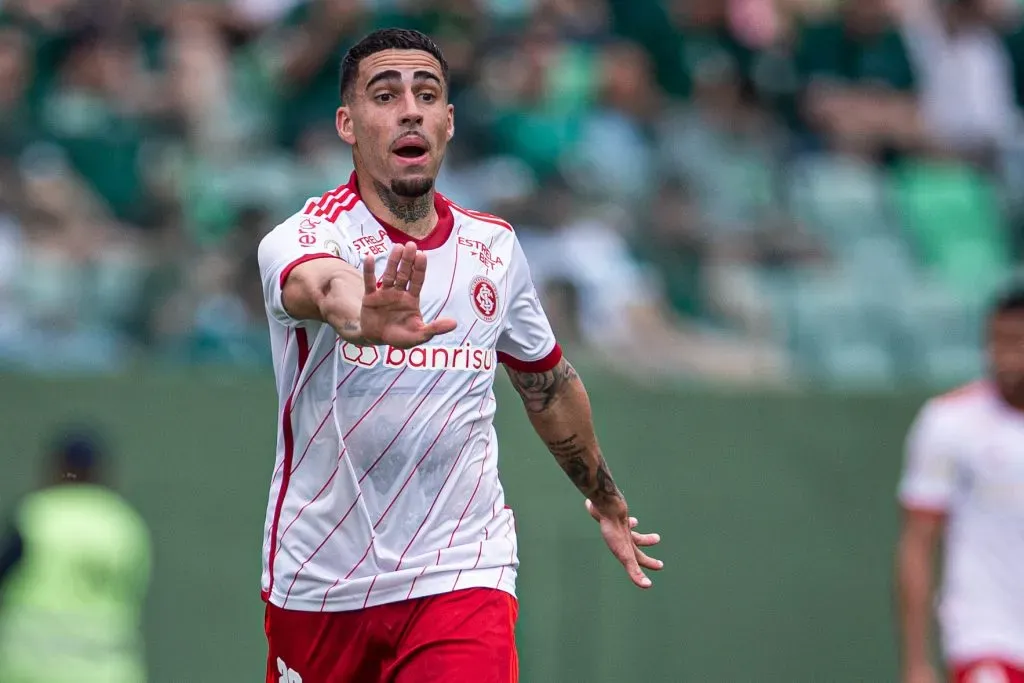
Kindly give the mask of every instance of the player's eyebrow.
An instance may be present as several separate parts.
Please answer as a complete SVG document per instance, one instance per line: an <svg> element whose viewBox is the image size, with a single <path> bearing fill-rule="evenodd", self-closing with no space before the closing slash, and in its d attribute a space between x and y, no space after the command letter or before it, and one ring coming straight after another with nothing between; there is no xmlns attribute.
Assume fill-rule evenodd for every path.
<svg viewBox="0 0 1024 683"><path fill-rule="evenodd" d="M368 90L378 82L394 80L401 81L401 73L396 70L386 70L378 73L371 77L367 83L366 88ZM441 81L439 77L431 71L423 70L419 70L413 73L413 80L432 80L441 86Z"/></svg>
<svg viewBox="0 0 1024 683"><path fill-rule="evenodd" d="M419 70L414 73L414 80L431 80L435 81L439 85L441 85L441 81L439 77L434 73L430 71L423 70Z"/></svg>
<svg viewBox="0 0 1024 683"><path fill-rule="evenodd" d="M374 85L379 82L389 80L401 80L401 75L399 71L395 70L386 70L376 74L372 77L371 77L367 83L366 88L368 90Z"/></svg>

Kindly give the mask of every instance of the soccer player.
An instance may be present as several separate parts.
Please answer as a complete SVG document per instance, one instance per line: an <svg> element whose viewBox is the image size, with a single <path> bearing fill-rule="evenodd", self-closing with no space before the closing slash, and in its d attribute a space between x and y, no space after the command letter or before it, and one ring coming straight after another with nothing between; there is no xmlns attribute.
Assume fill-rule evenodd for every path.
<svg viewBox="0 0 1024 683"><path fill-rule="evenodd" d="M341 67L341 104L336 113L337 134L352 147L355 171L348 182L314 199L264 237L258 250L280 399L277 453L266 518L263 582L269 650L267 681L290 683L416 683L429 680L450 683L508 683L518 680L515 644L517 548L515 522L499 481L493 381L501 363L521 396L534 429L580 492L607 545L639 588L652 585L643 570L663 567L641 549L659 542L658 534L640 534L596 442L586 390L552 334L512 226L495 216L459 207L435 191L434 182L454 129L453 107L448 102L448 69L441 51L428 37L410 30L386 29L368 35L348 52Z"/></svg>
<svg viewBox="0 0 1024 683"><path fill-rule="evenodd" d="M938 612L944 658L956 683L1024 683L1024 292L1023 288L1003 295L989 315L987 349L990 378L930 400L921 410L908 436L905 468L898 493L905 515L898 547L898 575L903 683L935 683L938 679L929 661L929 639L936 546L944 540L944 568Z"/></svg>

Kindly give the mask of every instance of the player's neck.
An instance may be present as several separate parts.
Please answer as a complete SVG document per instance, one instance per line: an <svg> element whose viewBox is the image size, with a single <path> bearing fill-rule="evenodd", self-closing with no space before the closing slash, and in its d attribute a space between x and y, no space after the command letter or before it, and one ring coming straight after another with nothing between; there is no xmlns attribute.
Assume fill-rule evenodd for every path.
<svg viewBox="0 0 1024 683"><path fill-rule="evenodd" d="M375 180L370 179L371 187L359 187L364 202L373 214L395 228L416 239L422 239L431 233L436 226L438 218L434 203L434 189L419 197L411 198L398 196L389 188ZM364 182L359 180L360 186Z"/></svg>

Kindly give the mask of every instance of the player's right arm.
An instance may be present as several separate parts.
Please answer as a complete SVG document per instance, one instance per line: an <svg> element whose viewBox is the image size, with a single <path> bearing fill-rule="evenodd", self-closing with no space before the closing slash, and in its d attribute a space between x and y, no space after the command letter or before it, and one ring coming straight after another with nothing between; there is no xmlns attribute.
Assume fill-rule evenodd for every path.
<svg viewBox="0 0 1024 683"><path fill-rule="evenodd" d="M897 550L897 584L902 683L937 683L938 679L931 664L930 650L933 597L937 548L945 527L945 513L952 494L955 478L953 448L947 422L936 415L936 405L929 405L923 409L908 435L903 476L900 485L899 496L904 515Z"/></svg>
<svg viewBox="0 0 1024 683"><path fill-rule="evenodd" d="M323 258L303 262L295 267L288 273L282 292L282 306L289 316L298 320L310 320L328 323L344 341L359 344L367 343L360 330L360 317L364 287L362 273L352 266L338 258Z"/></svg>
<svg viewBox="0 0 1024 683"><path fill-rule="evenodd" d="M298 326L307 321L328 323L344 341L362 345L390 345L400 348L409 348L426 342L434 336L452 331L456 325L453 319L440 319L425 324L420 311L420 294L426 275L426 254L418 251L414 243L394 245L378 285L372 255L361 259L337 224L307 216L296 216L275 228L260 243L258 255L266 305L270 316L285 326Z"/></svg>
<svg viewBox="0 0 1024 683"><path fill-rule="evenodd" d="M361 260L344 233L336 224L314 216L296 215L276 227L261 240L257 253L268 313L277 321L289 327L297 326L308 321L328 322L345 341L359 342L358 325L363 289L362 276L358 268Z"/></svg>

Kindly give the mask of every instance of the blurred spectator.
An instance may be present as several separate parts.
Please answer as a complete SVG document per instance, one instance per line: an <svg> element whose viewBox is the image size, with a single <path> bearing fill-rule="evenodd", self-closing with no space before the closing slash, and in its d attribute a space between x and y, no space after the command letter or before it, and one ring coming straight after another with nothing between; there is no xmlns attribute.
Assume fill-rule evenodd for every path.
<svg viewBox="0 0 1024 683"><path fill-rule="evenodd" d="M574 177L593 195L624 206L632 206L649 198L656 172L652 127L659 112L659 98L651 78L651 69L647 56L639 46L629 43L613 43L603 48L595 63L597 71L593 103L586 114L581 117L578 136L571 148L566 149L560 166Z"/></svg>
<svg viewBox="0 0 1024 683"><path fill-rule="evenodd" d="M753 364L859 377L889 377L904 368L890 339L925 337L925 323L909 333L901 319L923 319L937 304L923 295L890 296L878 312L879 283L901 283L899 292L936 291L943 307L971 316L966 284L998 279L1011 258L1006 243L1024 244L1024 203L1024 144L1017 133L1024 94L1024 21L1008 0L233 0L227 2L131 0L4 0L0 14L0 363L52 371L111 370L152 355L180 363L262 364L260 312L253 300L252 247L288 208L339 184L352 170L351 154L334 131L339 60L354 40L376 26L403 25L433 34L449 57L457 135L438 185L459 204L505 215L527 237L553 313L582 346L601 353L647 334L665 357L686 356L686 373L727 364L696 350L719 334L791 359ZM924 363L936 376L969 366L962 339ZM575 261L564 276L554 277L553 254ZM850 329L830 319L840 297ZM733 366L752 367L738 350Z"/></svg>
<svg viewBox="0 0 1024 683"><path fill-rule="evenodd" d="M147 679L142 648L141 616L148 589L152 559L149 531L137 512L104 482L109 469L102 446L89 434L69 433L60 437L49 456L41 488L21 501L0 549L0 679L14 683L65 683L91 681L110 683L143 683Z"/></svg>
<svg viewBox="0 0 1024 683"><path fill-rule="evenodd" d="M15 157L37 134L35 128L37 124L30 109L31 105L28 98L28 92L34 78L30 38L20 29L13 27L0 28L0 153L7 159Z"/></svg>
<svg viewBox="0 0 1024 683"><path fill-rule="evenodd" d="M1007 50L989 15L986 0L945 0L937 6L930 0L901 0L899 4L903 32L920 86L921 113L928 132L938 147L951 152L984 158L995 148L1002 146L1015 131L1017 124L1013 88L1013 67Z"/></svg>
<svg viewBox="0 0 1024 683"><path fill-rule="evenodd" d="M893 21L887 0L859 0L840 4L839 16L816 21L804 26L798 37L796 63L805 86L802 102L803 120L819 141L838 151L880 160L885 153L918 143L921 134L914 90L916 82L905 45Z"/></svg>
<svg viewBox="0 0 1024 683"><path fill-rule="evenodd" d="M294 6L269 36L274 52L272 64L274 83L279 98L278 141L287 146L301 146L305 137L325 128L333 137L334 111L338 103L338 68L345 51L365 32L371 28L370 17L362 3L351 0L306 0Z"/></svg>

